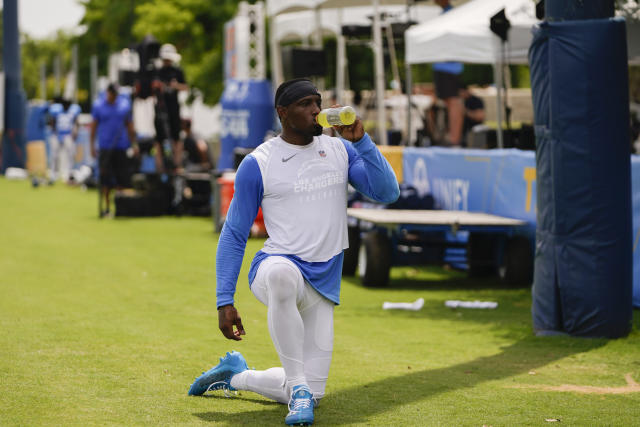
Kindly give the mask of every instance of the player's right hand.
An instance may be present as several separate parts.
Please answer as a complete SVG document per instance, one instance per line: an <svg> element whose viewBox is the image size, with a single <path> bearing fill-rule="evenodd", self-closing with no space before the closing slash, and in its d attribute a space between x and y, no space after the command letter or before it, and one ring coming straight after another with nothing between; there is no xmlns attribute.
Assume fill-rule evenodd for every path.
<svg viewBox="0 0 640 427"><path fill-rule="evenodd" d="M228 339L236 340L237 341L242 340L241 335L246 335L239 314L233 305L226 305L218 308L219 328L224 336ZM234 331L234 325L236 329Z"/></svg>

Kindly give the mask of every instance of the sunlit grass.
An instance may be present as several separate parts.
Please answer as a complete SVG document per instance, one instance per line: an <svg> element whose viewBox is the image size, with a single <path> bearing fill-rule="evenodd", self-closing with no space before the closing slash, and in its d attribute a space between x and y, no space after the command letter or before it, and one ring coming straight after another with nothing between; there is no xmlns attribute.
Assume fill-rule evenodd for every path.
<svg viewBox="0 0 640 427"><path fill-rule="evenodd" d="M242 351L251 366L261 370L279 364L267 331L265 309L249 292L247 281L248 263L263 241L250 240L238 287L237 304L248 334L240 344L225 340L216 327L214 260L217 239L210 218L97 219L97 193L61 186L33 188L26 182L11 182L0 178L0 230L2 237L0 260L0 425L197 425L282 425L287 408L245 391L231 400L217 394L199 399L186 395L193 378L216 363L218 357L232 349ZM626 373L640 383L640 319L636 310L633 333L626 339L608 340L533 337L531 329L529 289L508 289L493 280L471 281L462 273L441 268L395 268L388 289L366 289L350 277L342 282L342 303L335 313L335 350L326 396L316 413L316 425L544 425L555 419L566 425L640 425L640 394L594 394L548 391L544 387L562 385L624 387ZM491 300L500 303L496 310L450 310L443 305L447 299ZM424 297L426 306L419 312L381 310L383 301L412 301Z"/></svg>

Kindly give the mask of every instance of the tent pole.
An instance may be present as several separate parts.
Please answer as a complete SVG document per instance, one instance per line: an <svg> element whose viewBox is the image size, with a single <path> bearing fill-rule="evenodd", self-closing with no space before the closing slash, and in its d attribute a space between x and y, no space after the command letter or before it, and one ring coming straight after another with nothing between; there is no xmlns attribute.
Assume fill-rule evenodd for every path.
<svg viewBox="0 0 640 427"><path fill-rule="evenodd" d="M312 34L312 43L313 47L318 48L322 48L322 29L321 16L320 9L316 6L313 10L314 17L315 23L315 29Z"/></svg>
<svg viewBox="0 0 640 427"><path fill-rule="evenodd" d="M493 65L494 73L494 78L496 89L496 108L497 130L497 147L501 149L504 148L503 140L502 117L502 95L501 97L503 82L503 65L501 59L499 59L496 64Z"/></svg>
<svg viewBox="0 0 640 427"><path fill-rule="evenodd" d="M393 80L395 80L398 86L398 89L401 93L402 89L402 84L400 79L395 48L395 44L391 24L390 22L385 22L385 30L390 58L392 74L393 74Z"/></svg>
<svg viewBox="0 0 640 427"><path fill-rule="evenodd" d="M336 99L339 104L344 105L345 75L345 65L346 59L345 38L342 34L341 30L342 26L342 11L341 7L338 11L338 22L340 30L337 36L337 56L336 79Z"/></svg>
<svg viewBox="0 0 640 427"><path fill-rule="evenodd" d="M404 36L405 42L405 88L407 96L407 138L406 145L408 146L417 145L417 139L415 144L412 143L411 124L411 111L412 81L412 72L411 65L406 58L406 35ZM407 7L406 12L407 16L406 18L408 24L410 21L410 8L413 1L407 1Z"/></svg>
<svg viewBox="0 0 640 427"><path fill-rule="evenodd" d="M320 10L318 6L314 7L315 26L315 30L312 35L312 45L314 48L321 49L323 48L323 44L321 14ZM316 76L316 85L320 91L324 91L326 89L324 76Z"/></svg>
<svg viewBox="0 0 640 427"><path fill-rule="evenodd" d="M46 101L47 100L46 89L46 65L44 62L40 64L40 93L41 99Z"/></svg>
<svg viewBox="0 0 640 427"><path fill-rule="evenodd" d="M376 106L377 104L377 142L381 145L388 145L386 129L386 117L384 105L384 89L385 91L384 78L382 43L379 7L379 0L373 0L374 12L373 30L374 48L375 74Z"/></svg>
<svg viewBox="0 0 640 427"><path fill-rule="evenodd" d="M407 98L407 140L406 145L410 146L417 145L412 142L411 125L411 114L412 92L412 84L411 65L407 62L405 63L406 69L406 83L405 83Z"/></svg>
<svg viewBox="0 0 640 427"><path fill-rule="evenodd" d="M282 60L280 46L279 42L276 40L274 28L275 28L275 16L270 17L270 28L272 29L270 32L270 41L271 63L271 77L273 85L274 91L284 80L282 66Z"/></svg>

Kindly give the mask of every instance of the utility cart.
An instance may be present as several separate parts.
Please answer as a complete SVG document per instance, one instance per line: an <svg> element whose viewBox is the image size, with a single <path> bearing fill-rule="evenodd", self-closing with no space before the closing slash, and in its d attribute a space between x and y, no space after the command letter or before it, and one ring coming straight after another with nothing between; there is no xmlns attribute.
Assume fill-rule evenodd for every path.
<svg viewBox="0 0 640 427"><path fill-rule="evenodd" d="M526 221L478 212L439 210L410 210L351 208L347 209L352 225L355 218L359 225L349 227L350 248L345 251L343 275L353 275L357 269L364 285L380 287L388 284L391 266L453 263L459 268L467 269L471 276L484 276L496 274L509 285L530 285L533 277L533 240L527 233Z"/></svg>

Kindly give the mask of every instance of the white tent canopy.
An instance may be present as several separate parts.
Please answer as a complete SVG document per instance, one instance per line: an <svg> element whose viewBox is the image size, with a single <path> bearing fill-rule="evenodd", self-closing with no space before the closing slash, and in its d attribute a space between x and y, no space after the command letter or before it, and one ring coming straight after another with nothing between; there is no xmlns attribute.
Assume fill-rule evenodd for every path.
<svg viewBox="0 0 640 427"><path fill-rule="evenodd" d="M318 8L323 9L334 9L348 7L366 6L371 8L372 4L372 0L266 0L267 16L274 16L279 14L305 10L310 10ZM408 0L378 0L380 6L393 5L406 6Z"/></svg>
<svg viewBox="0 0 640 427"><path fill-rule="evenodd" d="M320 47L322 43L320 35L323 33L321 11L335 9L339 10L336 21L341 25L344 21L342 12L344 8L358 6L369 6L370 13L373 14L373 40L375 80L378 115L378 137L381 144L386 145L387 137L384 124L386 121L384 107L384 77L381 27L380 18L381 6L392 5L408 6L405 0L307 0L267 0L267 15L271 17L272 29L278 27L274 19L283 14L307 9L313 11L315 15L315 31L310 32L314 39L314 45ZM337 77L336 88L340 95L344 86L344 73L346 61L344 37L338 32L337 37ZM282 73L279 43L274 31L270 39L272 58L271 62L273 79L277 85L282 80Z"/></svg>
<svg viewBox="0 0 640 427"><path fill-rule="evenodd" d="M535 16L535 3L531 0L473 0L423 24L414 26L405 32L405 58L408 63L413 64L446 61L493 64L497 94L497 113L498 129L497 136L499 149L503 147L502 122L502 83L504 79L503 63L528 63L528 51L532 38L531 28L538 22ZM490 18L503 9L510 24L508 35L508 42L504 47L501 39L490 30Z"/></svg>
<svg viewBox="0 0 640 427"><path fill-rule="evenodd" d="M526 63L528 49L532 38L531 29L537 21L535 14L535 3L531 0L474 0L453 9L447 13L425 23L411 27L406 33L405 41L406 49L406 60L412 64L446 61L457 61L469 63L482 63L495 64L501 60L501 51L500 40L489 28L490 18L504 8L505 13L511 24L506 56L507 62L518 63Z"/></svg>
<svg viewBox="0 0 640 427"><path fill-rule="evenodd" d="M378 115L378 137L381 144L386 145L387 136L384 123L386 122L384 107L384 76L380 14L383 6L397 5L407 7L407 0L267 0L267 14L271 20L271 29L276 27L275 18L281 14L305 10L315 11L315 31L311 33L314 39L314 44L319 48L322 42L320 35L323 31L321 22L320 11L324 10L337 9L341 10L347 7L368 6L371 14L373 14L373 41L375 81ZM344 86L344 66L346 62L345 51L345 40L338 32L337 41L337 57L338 57L336 86L339 93ZM272 76L276 85L282 80L281 60L279 50L279 41L271 32L270 43L272 55ZM341 11L337 22L343 22ZM454 0L455 4L467 0Z"/></svg>
<svg viewBox="0 0 640 427"><path fill-rule="evenodd" d="M311 37L316 28L318 18L323 35L336 36L340 34L342 25L370 25L373 12L370 7L347 7L340 9L323 9L319 11L319 18L314 11L302 11L280 14L273 19L274 25L272 29L276 40L281 43L296 40L303 40ZM435 6L426 6L420 5L412 7L409 18L418 22L424 22L435 17L440 14L440 8ZM381 12L392 15L400 22L406 21L406 6L385 6L380 8Z"/></svg>
<svg viewBox="0 0 640 427"><path fill-rule="evenodd" d="M372 4L372 0L316 0L320 8L339 8L347 6L367 6L371 7ZM395 5L402 5L406 7L407 3L407 0L378 0L378 6Z"/></svg>
<svg viewBox="0 0 640 427"><path fill-rule="evenodd" d="M304 10L314 9L320 1L318 0L266 0L266 8L267 16L272 17L280 14Z"/></svg>

